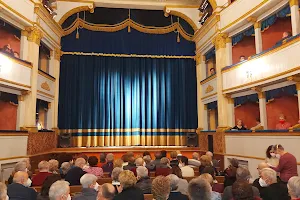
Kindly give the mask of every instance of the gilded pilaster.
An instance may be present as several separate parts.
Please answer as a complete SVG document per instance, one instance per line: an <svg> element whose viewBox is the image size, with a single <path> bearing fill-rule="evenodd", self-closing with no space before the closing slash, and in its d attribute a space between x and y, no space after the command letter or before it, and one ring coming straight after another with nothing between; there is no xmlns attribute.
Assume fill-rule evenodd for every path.
<svg viewBox="0 0 300 200"><path fill-rule="evenodd" d="M43 34L41 30L36 26L31 26L33 27L27 27L26 26L25 31L22 31L22 35L28 36L27 37L29 42L33 42L37 44L38 45L40 45L40 42L43 36Z"/></svg>
<svg viewBox="0 0 300 200"><path fill-rule="evenodd" d="M224 48L226 48L226 40L228 36L228 34L224 33L219 33L212 41L212 42L215 46L215 49L218 50Z"/></svg>
<svg viewBox="0 0 300 200"><path fill-rule="evenodd" d="M289 0L289 3L291 11L291 18L292 30L293 36L294 36L300 33L300 19L299 8L299 4L298 0Z"/></svg>

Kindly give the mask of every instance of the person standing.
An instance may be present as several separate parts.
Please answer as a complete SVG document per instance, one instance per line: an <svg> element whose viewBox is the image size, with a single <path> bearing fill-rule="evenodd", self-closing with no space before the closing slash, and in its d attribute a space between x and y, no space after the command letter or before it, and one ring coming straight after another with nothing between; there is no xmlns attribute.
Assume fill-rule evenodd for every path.
<svg viewBox="0 0 300 200"><path fill-rule="evenodd" d="M290 178L294 176L298 176L297 167L297 161L295 157L291 154L285 151L283 146L279 144L278 144L274 146L274 151L276 155L277 158L279 158L279 163L277 167L271 166L269 167L278 172L280 173L280 178L283 182L287 183Z"/></svg>

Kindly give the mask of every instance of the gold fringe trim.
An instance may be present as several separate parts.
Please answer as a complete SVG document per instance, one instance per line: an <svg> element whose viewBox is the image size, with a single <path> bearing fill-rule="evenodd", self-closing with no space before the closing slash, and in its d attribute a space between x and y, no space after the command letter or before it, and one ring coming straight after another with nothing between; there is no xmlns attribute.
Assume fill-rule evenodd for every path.
<svg viewBox="0 0 300 200"><path fill-rule="evenodd" d="M118 132L144 132L149 133L153 132L156 133L156 132L161 133L168 132L166 133L173 132L177 133L186 132L192 133L196 132L196 129L163 129L165 128L157 129L153 129L135 128L127 128L123 129L119 128L114 128L116 129L60 129L60 133L82 133L101 132L109 133Z"/></svg>
<svg viewBox="0 0 300 200"><path fill-rule="evenodd" d="M156 58L161 59L165 58L172 59L194 59L195 61L195 56L177 56L159 55L148 55L130 54L112 54L98 53L94 53L74 52L62 52L62 55L70 55L87 56L93 56L110 57L118 57L133 58L131 57L138 58Z"/></svg>
<svg viewBox="0 0 300 200"><path fill-rule="evenodd" d="M128 32L130 32L131 28L132 28L140 32L151 34L165 34L178 30L181 36L187 40L189 41L193 41L193 39L194 35L188 34L178 22L176 22L168 26L162 27L145 26L137 23L130 19L127 19L120 23L114 25L100 24L95 24L84 21L83 19L77 18L68 28L64 29L64 36L71 34L74 31L79 27L80 28L84 28L88 30L94 31L111 32L115 32L128 28Z"/></svg>

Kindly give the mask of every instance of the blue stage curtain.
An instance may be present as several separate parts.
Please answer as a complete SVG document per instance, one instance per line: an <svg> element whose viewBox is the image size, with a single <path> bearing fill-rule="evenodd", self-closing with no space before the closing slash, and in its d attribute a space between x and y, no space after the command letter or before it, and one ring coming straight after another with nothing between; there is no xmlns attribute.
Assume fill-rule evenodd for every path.
<svg viewBox="0 0 300 200"><path fill-rule="evenodd" d="M234 98L234 105L235 107L241 105L242 105L248 102L257 102L259 101L258 96L257 94L253 94L249 95L240 97Z"/></svg>
<svg viewBox="0 0 300 200"><path fill-rule="evenodd" d="M283 96L292 96L297 94L296 85L292 85L288 86L272 90L266 92L266 101L268 101L275 98L279 98Z"/></svg>
<svg viewBox="0 0 300 200"><path fill-rule="evenodd" d="M243 40L244 36L251 36L255 34L254 30L254 26L251 26L251 27L234 36L232 38L232 45L236 45L237 44Z"/></svg>
<svg viewBox="0 0 300 200"><path fill-rule="evenodd" d="M78 146L84 145L97 146L162 145L185 145L185 129L193 129L197 128L196 74L195 61L192 59L168 59L109 57L63 55L61 63L59 107L59 129L72 129L73 136L82 136L81 139L73 137ZM162 129L158 131L154 130Z"/></svg>
<svg viewBox="0 0 300 200"><path fill-rule="evenodd" d="M215 48L212 49L205 54L205 59L208 60L214 57L215 57Z"/></svg>

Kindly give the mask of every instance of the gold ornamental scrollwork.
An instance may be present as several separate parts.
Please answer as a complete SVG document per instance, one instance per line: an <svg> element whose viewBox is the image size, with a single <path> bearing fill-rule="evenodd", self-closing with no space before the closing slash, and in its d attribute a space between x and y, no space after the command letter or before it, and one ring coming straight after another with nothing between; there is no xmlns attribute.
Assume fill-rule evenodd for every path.
<svg viewBox="0 0 300 200"><path fill-rule="evenodd" d="M31 26L33 27L26 27L21 33L22 35L27 36L28 41L36 43L38 45L40 45L40 42L43 36L43 35L42 31L35 26Z"/></svg>
<svg viewBox="0 0 300 200"><path fill-rule="evenodd" d="M60 49L59 48L55 48L54 51L54 59L60 61L62 53Z"/></svg>
<svg viewBox="0 0 300 200"><path fill-rule="evenodd" d="M50 91L50 87L47 82L45 82L41 84L41 88L45 90Z"/></svg>
<svg viewBox="0 0 300 200"><path fill-rule="evenodd" d="M218 50L224 48L226 48L226 41L228 37L228 34L224 33L219 33L212 41L212 42L215 46L215 49Z"/></svg>
<svg viewBox="0 0 300 200"><path fill-rule="evenodd" d="M209 84L205 91L206 94L211 92L214 91L214 87L210 85Z"/></svg>

